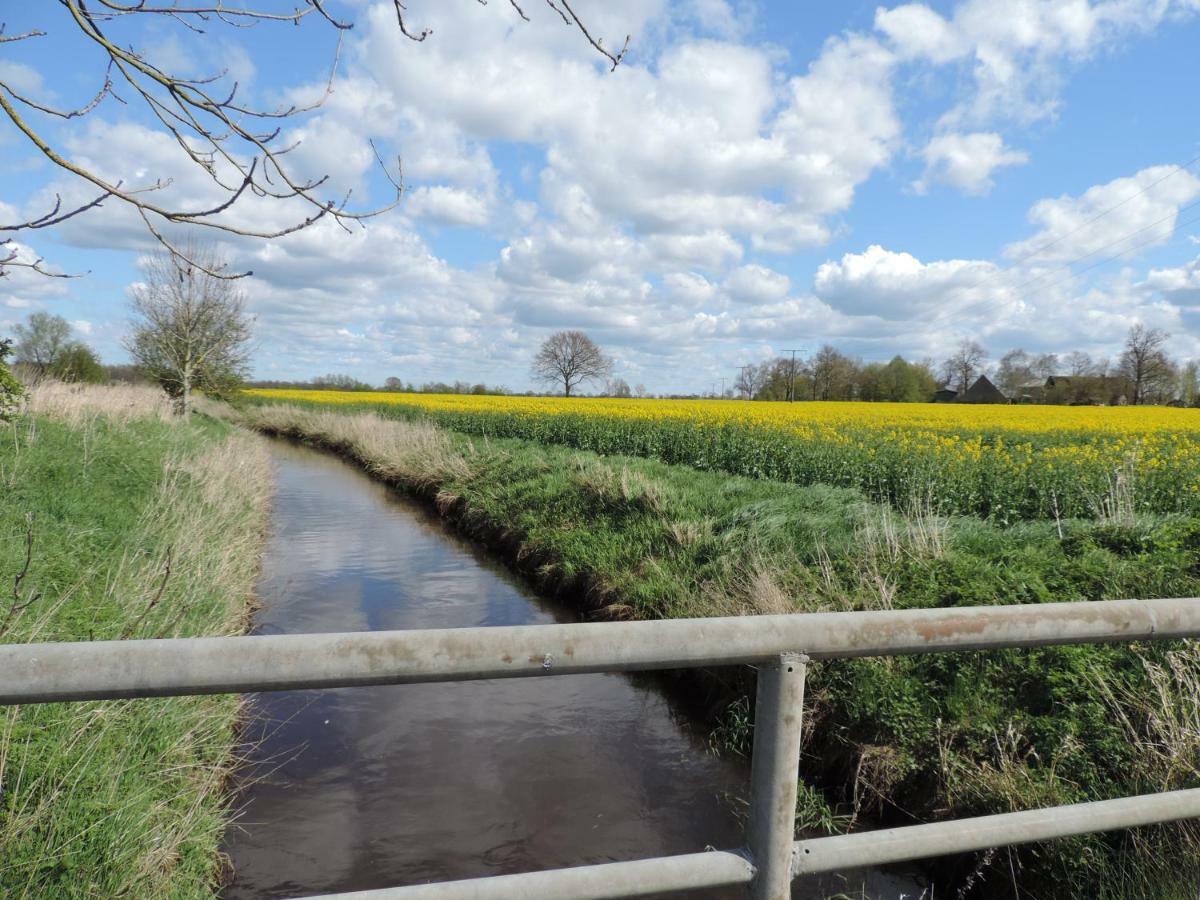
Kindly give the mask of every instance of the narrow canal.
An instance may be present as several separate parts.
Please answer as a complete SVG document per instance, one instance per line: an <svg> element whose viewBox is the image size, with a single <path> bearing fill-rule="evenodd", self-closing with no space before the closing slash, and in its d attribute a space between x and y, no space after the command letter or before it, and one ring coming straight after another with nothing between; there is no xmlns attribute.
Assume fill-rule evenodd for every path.
<svg viewBox="0 0 1200 900"><path fill-rule="evenodd" d="M251 696L237 823L226 835L225 851L233 865L226 900L301 896L739 846L749 769L741 760L719 759L652 680L614 674L271 693ZM277 486L270 537L259 588L258 634L532 624L571 621L571 613L539 599L509 573L443 529L434 518L337 459L298 446L274 444ZM851 886L839 879L837 885L810 886L804 897Z"/></svg>

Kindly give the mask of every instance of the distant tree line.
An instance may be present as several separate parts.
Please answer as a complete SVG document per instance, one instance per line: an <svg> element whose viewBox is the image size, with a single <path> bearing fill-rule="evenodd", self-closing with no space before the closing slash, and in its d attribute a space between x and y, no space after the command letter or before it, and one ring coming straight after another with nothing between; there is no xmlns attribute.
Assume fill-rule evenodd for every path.
<svg viewBox="0 0 1200 900"><path fill-rule="evenodd" d="M437 381L427 382L418 386L394 376L386 378L380 386L373 385L346 374L327 374L307 380L256 380L247 382L248 387L272 389L319 390L362 392L384 392L495 395L504 395L510 393L506 387L459 381L448 383Z"/></svg>
<svg viewBox="0 0 1200 900"><path fill-rule="evenodd" d="M1165 351L1167 333L1138 324L1129 329L1122 352L1112 359L1078 351L1062 354L1008 350L992 366L987 350L975 340L963 339L939 364L929 359L910 361L899 355L886 362L864 362L826 344L809 357L782 357L742 368L732 388L724 395L756 400L926 402L966 394L981 376L989 377L1007 402L1083 405L1160 404L1200 407L1200 361L1177 362ZM220 395L243 381L248 324L240 296L226 283L197 268L180 274L177 261L164 254L154 293L135 301L134 337L127 343L135 364L105 365L62 316L36 311L3 344L13 375L27 383L46 377L85 383L130 382L157 383L184 406L193 387ZM535 377L570 397L585 382L603 382L593 396L624 398L650 396L643 385L612 376L613 362L583 332L560 332L545 340L533 364ZM377 387L348 374L326 374L307 380L259 380L246 383L251 387L346 391L494 395L514 394L505 387L465 381L413 383L392 375Z"/></svg>
<svg viewBox="0 0 1200 900"><path fill-rule="evenodd" d="M1139 323L1129 328L1121 354L1113 358L1094 358L1085 352L1075 351L1064 354L1045 353L1035 354L1018 347L1002 355L991 373L994 383L1009 401L1077 405L1167 404L1189 406L1200 405L1200 360L1181 362L1171 358L1165 348L1168 335L1160 329L1149 328ZM989 372L987 351L976 341L963 340L942 364L939 372L941 384L961 394L977 379Z"/></svg>
<svg viewBox="0 0 1200 900"><path fill-rule="evenodd" d="M987 350L976 341L964 338L940 364L930 360L910 361L899 355L886 362L863 362L827 344L810 357L780 358L742 367L731 394L754 400L839 400L929 402L942 390L950 397L967 393L981 376L988 376L1009 402L1087 405L1158 404L1200 406L1200 361L1178 362L1166 354L1167 333L1137 323L1128 332L1123 350L1116 358L1096 358L1078 351L1062 354L1029 352L1019 347L1008 351L991 367Z"/></svg>
<svg viewBox="0 0 1200 900"><path fill-rule="evenodd" d="M757 400L858 400L904 402L930 401L939 386L930 361L911 362L898 355L886 363L864 363L845 354L833 346L825 345L809 358L779 358L756 365L743 366L733 386L734 395Z"/></svg>

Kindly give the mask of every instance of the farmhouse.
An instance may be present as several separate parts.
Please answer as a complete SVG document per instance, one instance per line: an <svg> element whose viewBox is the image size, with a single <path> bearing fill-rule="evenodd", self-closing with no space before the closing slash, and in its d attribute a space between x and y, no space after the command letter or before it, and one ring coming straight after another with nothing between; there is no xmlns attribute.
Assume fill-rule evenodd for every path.
<svg viewBox="0 0 1200 900"><path fill-rule="evenodd" d="M1009 402L1008 398L985 375L981 375L971 386L968 390L956 398L955 402L964 403L987 404L1004 404Z"/></svg>
<svg viewBox="0 0 1200 900"><path fill-rule="evenodd" d="M938 403L947 403L954 402L958 395L957 391L947 387L936 391L933 398L933 402Z"/></svg>

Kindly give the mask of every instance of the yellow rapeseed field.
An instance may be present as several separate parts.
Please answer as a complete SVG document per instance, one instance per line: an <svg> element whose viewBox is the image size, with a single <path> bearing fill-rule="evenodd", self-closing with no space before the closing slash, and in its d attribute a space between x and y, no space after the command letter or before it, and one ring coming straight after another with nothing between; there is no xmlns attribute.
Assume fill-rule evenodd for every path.
<svg viewBox="0 0 1200 900"><path fill-rule="evenodd" d="M970 512L1004 519L1061 516L1122 516L1137 511L1199 513L1200 504L1200 410L1157 407L1088 407L826 402L753 402L726 400L662 400L445 395L283 390L252 390L259 399L374 409L384 414L429 417L449 427L474 434L531 439L612 454L640 455L699 467L797 482L852 486L893 501L929 500L948 512Z"/></svg>

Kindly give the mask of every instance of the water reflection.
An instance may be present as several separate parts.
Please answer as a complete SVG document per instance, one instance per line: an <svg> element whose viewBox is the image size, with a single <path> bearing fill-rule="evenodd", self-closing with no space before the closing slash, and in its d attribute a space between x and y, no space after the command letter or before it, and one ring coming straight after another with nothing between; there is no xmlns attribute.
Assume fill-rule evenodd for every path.
<svg viewBox="0 0 1200 900"><path fill-rule="evenodd" d="M235 873L226 898L262 898L387 886L738 846L742 840L737 810L748 783L742 762L714 758L651 681L616 675L576 675L542 679L394 686L266 694L253 697L251 786L243 793L244 812L226 845ZM270 633L510 625L567 621L569 615L532 597L520 584L409 505L335 459L280 443L274 451L278 467L273 529L260 586L259 632Z"/></svg>

